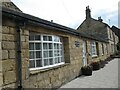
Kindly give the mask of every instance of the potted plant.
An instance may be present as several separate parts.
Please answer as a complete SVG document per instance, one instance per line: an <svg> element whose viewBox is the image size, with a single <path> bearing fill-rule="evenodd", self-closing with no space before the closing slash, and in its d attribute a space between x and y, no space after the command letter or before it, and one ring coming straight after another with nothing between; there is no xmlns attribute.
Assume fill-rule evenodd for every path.
<svg viewBox="0 0 120 90"><path fill-rule="evenodd" d="M99 70L100 68L100 64L97 60L97 62L92 62L90 65L92 66L93 70Z"/></svg>
<svg viewBox="0 0 120 90"><path fill-rule="evenodd" d="M98 62L100 62L100 66L102 69L105 65L105 61L101 60Z"/></svg>
<svg viewBox="0 0 120 90"><path fill-rule="evenodd" d="M82 75L88 76L92 75L92 67L89 65L81 67Z"/></svg>

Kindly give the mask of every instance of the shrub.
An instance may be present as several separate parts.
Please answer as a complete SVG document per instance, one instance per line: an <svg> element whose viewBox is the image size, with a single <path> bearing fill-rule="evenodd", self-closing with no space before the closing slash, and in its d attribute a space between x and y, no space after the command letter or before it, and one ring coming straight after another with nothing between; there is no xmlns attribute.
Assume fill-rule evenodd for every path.
<svg viewBox="0 0 120 90"><path fill-rule="evenodd" d="M100 64L97 60L97 62L93 62L90 64L93 68L93 70L99 70L100 68Z"/></svg>
<svg viewBox="0 0 120 90"><path fill-rule="evenodd" d="M81 69L83 75L88 76L92 75L92 67L88 65L89 66L83 66Z"/></svg>

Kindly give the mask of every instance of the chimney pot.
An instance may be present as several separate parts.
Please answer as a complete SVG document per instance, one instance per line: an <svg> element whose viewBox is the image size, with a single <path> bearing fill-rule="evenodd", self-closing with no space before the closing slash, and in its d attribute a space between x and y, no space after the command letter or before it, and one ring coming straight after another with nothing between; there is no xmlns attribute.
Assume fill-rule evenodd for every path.
<svg viewBox="0 0 120 90"><path fill-rule="evenodd" d="M89 6L87 6L86 9L86 19L91 18L91 9L90 11Z"/></svg>

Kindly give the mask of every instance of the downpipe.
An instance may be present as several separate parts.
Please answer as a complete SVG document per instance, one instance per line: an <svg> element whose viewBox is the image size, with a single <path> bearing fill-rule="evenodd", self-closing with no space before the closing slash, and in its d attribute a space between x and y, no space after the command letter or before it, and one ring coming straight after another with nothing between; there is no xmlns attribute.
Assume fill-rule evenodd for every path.
<svg viewBox="0 0 120 90"><path fill-rule="evenodd" d="M21 41L21 26L22 25L18 24L17 29L17 47L18 45L17 49L18 48L17 52L18 54L18 58L17 56L18 60L18 82L19 80L18 84L19 82L18 86L18 90L23 90L22 81L22 54Z"/></svg>

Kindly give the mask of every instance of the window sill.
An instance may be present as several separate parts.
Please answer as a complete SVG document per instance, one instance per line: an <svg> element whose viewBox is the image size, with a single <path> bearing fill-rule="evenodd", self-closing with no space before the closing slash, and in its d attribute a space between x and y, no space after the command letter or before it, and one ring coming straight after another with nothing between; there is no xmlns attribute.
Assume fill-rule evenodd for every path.
<svg viewBox="0 0 120 90"><path fill-rule="evenodd" d="M56 66L48 68L36 70L32 70L30 71L30 75L33 75L38 73L42 73L47 71L56 69L69 65L71 63L66 63L64 64L63 64Z"/></svg>
<svg viewBox="0 0 120 90"><path fill-rule="evenodd" d="M99 55L92 55L92 58L95 58Z"/></svg>

